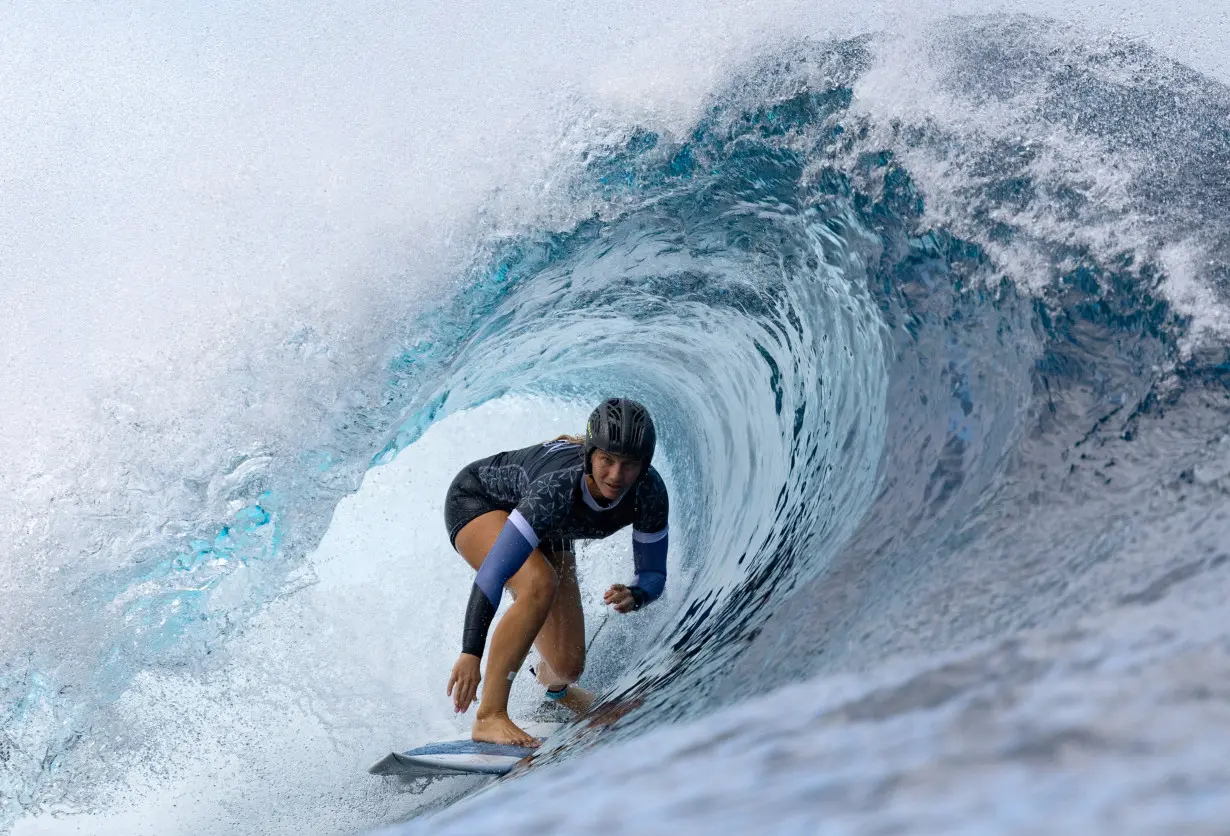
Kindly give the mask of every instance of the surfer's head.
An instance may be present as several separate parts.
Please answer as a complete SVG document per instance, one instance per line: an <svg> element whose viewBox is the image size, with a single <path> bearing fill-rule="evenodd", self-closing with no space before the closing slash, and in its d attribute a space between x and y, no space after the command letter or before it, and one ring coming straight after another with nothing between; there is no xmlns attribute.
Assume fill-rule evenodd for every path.
<svg viewBox="0 0 1230 836"><path fill-rule="evenodd" d="M656 443L656 432L648 411L642 404L627 398L610 398L595 408L587 423L584 445L585 472L590 475L605 499L616 500L642 475L648 471Z"/></svg>

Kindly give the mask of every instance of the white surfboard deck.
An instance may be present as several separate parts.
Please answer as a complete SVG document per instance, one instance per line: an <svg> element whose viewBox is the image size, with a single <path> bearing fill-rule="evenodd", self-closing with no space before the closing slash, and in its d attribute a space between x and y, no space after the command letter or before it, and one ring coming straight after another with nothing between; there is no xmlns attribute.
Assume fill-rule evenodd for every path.
<svg viewBox="0 0 1230 836"><path fill-rule="evenodd" d="M502 775L510 771L515 764L533 752L531 748L476 742L468 739L434 743L403 752L392 752L370 767L369 773L377 775L394 775L406 777L436 777L452 775ZM542 723L523 726L527 732L544 739L561 724Z"/></svg>

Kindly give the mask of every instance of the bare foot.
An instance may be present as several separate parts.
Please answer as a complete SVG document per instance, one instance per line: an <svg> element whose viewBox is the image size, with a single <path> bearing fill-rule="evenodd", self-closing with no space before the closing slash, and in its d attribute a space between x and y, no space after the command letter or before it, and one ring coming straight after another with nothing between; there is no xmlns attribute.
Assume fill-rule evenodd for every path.
<svg viewBox="0 0 1230 836"><path fill-rule="evenodd" d="M471 738L475 741L535 748L540 745L541 741L528 734L514 723L505 712L483 717L477 717L473 725Z"/></svg>

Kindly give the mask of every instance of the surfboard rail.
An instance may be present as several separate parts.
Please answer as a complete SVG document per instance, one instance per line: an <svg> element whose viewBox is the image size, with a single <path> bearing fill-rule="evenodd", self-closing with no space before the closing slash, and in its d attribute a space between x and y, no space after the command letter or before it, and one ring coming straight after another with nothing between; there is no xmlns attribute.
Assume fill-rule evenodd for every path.
<svg viewBox="0 0 1230 836"><path fill-rule="evenodd" d="M496 776L506 774L518 762L534 752L532 748L460 740L432 744L403 752L391 752L368 769L369 773L377 775L396 775L410 777L475 774Z"/></svg>

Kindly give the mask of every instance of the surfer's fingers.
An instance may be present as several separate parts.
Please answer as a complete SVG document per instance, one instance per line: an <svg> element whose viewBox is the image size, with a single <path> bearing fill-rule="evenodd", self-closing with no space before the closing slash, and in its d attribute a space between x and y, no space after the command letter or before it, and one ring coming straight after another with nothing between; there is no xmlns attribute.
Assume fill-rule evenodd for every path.
<svg viewBox="0 0 1230 836"><path fill-rule="evenodd" d="M468 688L472 690L475 686L467 682L468 678L464 672L459 672L455 666L450 675L446 691L446 695L455 697L458 701Z"/></svg>
<svg viewBox="0 0 1230 836"><path fill-rule="evenodd" d="M466 712L471 704L476 698L476 693L477 687L476 683L467 682L459 685L457 697L455 704L458 711L462 713Z"/></svg>
<svg viewBox="0 0 1230 836"><path fill-rule="evenodd" d="M617 612L624 613L631 611L632 607L634 606L635 600L630 590L627 586L620 584L615 584L607 592L605 596L605 602L613 607Z"/></svg>
<svg viewBox="0 0 1230 836"><path fill-rule="evenodd" d="M612 584L610 588L604 593L604 598L609 601L628 590L627 586L623 584Z"/></svg>
<svg viewBox="0 0 1230 836"><path fill-rule="evenodd" d="M454 671L450 679L448 694L453 697L455 711L464 713L476 698L479 678L468 672L460 672Z"/></svg>

